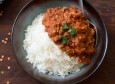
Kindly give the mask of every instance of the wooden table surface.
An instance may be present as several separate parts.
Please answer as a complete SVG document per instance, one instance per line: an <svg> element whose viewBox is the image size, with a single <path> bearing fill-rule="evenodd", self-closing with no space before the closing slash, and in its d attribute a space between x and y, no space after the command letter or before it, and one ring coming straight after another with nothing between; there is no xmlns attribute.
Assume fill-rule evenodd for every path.
<svg viewBox="0 0 115 84"><path fill-rule="evenodd" d="M13 23L16 16L20 10L26 3L30 1L31 0L9 0L9 2L3 9L3 14L4 15L0 16L0 84L43 84L29 76L21 67L18 63L15 57L12 46L10 41L11 41L10 35L7 35L11 32ZM90 3L95 7L102 17L107 28L109 41L108 45L108 49L106 55L106 56L103 62L96 72L87 79L79 84L115 84L115 48L114 50L115 46L115 0L86 0Z"/></svg>

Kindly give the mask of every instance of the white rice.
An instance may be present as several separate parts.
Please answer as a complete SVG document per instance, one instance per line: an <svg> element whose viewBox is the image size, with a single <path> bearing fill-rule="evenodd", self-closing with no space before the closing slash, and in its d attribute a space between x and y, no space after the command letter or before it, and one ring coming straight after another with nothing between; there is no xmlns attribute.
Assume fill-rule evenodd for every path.
<svg viewBox="0 0 115 84"><path fill-rule="evenodd" d="M44 25L42 25L43 14L39 14L41 15L38 15L38 17L36 17L32 24L28 26L25 34L25 40L22 42L25 44L23 44L25 51L26 49L27 55L27 61L33 64L33 68L35 68L36 67L40 72L47 73L50 75L59 75L63 77L64 77L70 73L74 73L80 71L80 66L81 68L82 64L78 64L78 62L77 58L71 57L69 57L66 53L61 51L58 47L59 46L55 45L53 41L48 37L48 33L44 31L46 30L45 29Z"/></svg>

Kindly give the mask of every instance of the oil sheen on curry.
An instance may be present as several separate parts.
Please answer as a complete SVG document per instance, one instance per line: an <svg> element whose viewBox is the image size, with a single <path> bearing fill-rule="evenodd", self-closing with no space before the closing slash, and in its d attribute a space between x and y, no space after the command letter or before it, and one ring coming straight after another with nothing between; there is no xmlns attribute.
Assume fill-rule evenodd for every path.
<svg viewBox="0 0 115 84"><path fill-rule="evenodd" d="M44 15L44 17L42 23L45 27L45 31L48 32L49 37L53 40L53 41L62 51L66 52L69 56L78 57L80 62L88 64L90 63L91 57L96 51L95 44L95 37L94 39L95 33L95 28L91 27L90 23L86 20L82 14L81 10L80 10L74 6L69 6L71 7L65 7L61 8L59 7L55 8L51 8L47 9Z"/></svg>

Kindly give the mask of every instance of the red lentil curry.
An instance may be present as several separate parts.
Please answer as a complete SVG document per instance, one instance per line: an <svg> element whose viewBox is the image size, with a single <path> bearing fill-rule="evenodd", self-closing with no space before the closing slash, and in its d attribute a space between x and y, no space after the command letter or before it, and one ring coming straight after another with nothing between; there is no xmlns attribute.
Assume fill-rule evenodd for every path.
<svg viewBox="0 0 115 84"><path fill-rule="evenodd" d="M69 6L71 7L65 7L61 8L59 7L55 8L51 8L47 9L47 10L44 15L44 17L42 23L45 27L45 31L48 32L49 37L51 38L56 45L58 45L58 47L64 51L70 56L77 57L79 58L79 62L83 62L89 64L90 62L91 56L96 52L95 45L95 39L94 37L95 33L95 29L91 27L90 28L90 23L85 19L84 18L82 15L82 14L81 10L80 10L74 6Z"/></svg>

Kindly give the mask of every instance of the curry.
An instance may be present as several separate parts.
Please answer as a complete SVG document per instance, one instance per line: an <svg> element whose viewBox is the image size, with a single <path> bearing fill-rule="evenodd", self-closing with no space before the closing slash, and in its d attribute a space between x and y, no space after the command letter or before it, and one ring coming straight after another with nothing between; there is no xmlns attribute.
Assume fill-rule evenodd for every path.
<svg viewBox="0 0 115 84"><path fill-rule="evenodd" d="M59 8L61 7L54 8L51 8L47 9L47 10L44 15L44 17L42 23L45 27L45 31L48 32L49 37L51 38L56 45L70 56L78 57L79 58L79 62L83 62L89 64L90 62L91 56L96 52L95 43L95 37L94 39L95 33L95 28L91 27L89 22L85 19L84 20L84 16L82 14L81 10L75 7L75 6L72 6L68 7Z"/></svg>

